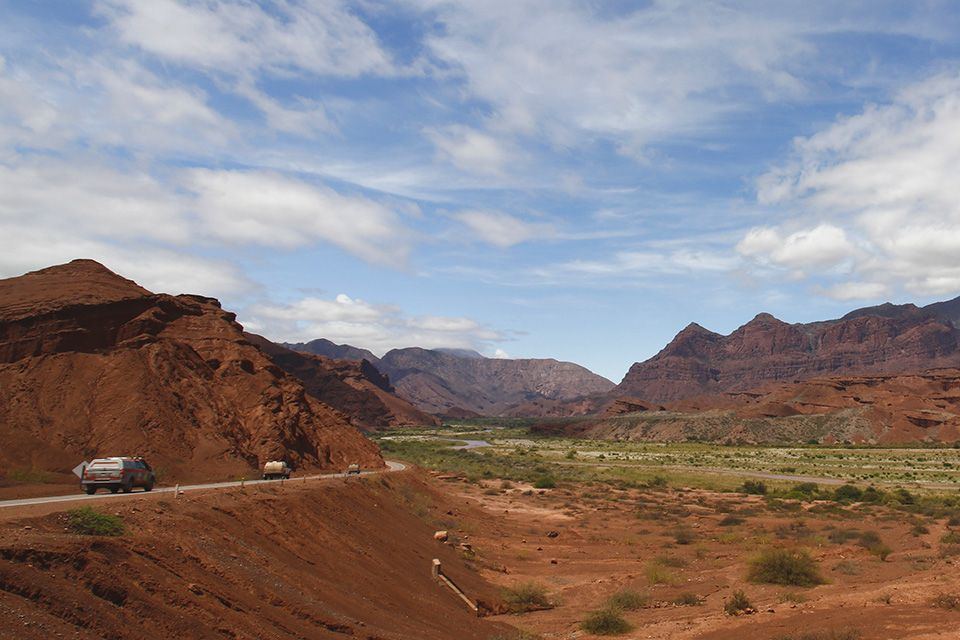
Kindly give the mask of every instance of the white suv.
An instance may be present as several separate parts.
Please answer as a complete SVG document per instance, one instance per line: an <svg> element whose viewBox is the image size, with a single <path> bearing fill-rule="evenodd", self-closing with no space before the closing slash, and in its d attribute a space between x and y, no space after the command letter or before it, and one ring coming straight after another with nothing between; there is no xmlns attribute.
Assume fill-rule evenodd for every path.
<svg viewBox="0 0 960 640"><path fill-rule="evenodd" d="M131 492L134 487L141 487L146 491L151 491L155 483L155 475L151 467L142 457L112 457L95 459L85 468L81 481L81 487L87 494L92 495L100 488L109 489L113 494L121 490L125 493Z"/></svg>

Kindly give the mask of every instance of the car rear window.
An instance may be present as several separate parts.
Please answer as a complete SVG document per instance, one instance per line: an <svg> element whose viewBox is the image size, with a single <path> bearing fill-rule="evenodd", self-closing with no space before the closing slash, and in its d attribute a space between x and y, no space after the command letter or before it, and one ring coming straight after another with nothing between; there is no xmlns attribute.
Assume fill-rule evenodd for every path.
<svg viewBox="0 0 960 640"><path fill-rule="evenodd" d="M120 466L120 462L113 460L94 460L90 465L90 467L105 468L115 468Z"/></svg>

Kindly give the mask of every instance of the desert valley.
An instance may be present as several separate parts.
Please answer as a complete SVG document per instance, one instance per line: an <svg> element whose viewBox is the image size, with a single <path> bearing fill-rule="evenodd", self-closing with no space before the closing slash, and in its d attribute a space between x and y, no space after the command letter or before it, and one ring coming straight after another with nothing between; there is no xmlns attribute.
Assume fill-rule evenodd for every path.
<svg viewBox="0 0 960 640"><path fill-rule="evenodd" d="M633 366L619 386L574 364L547 360L493 360L474 353L410 348L376 357L366 349L327 342L279 345L247 331L211 297L154 294L91 260L78 260L0 281L0 450L2 457L1 633L18 638L159 636L210 638L553 638L604 635L668 638L946 638L960 619L960 581L950 577L960 535L958 420L960 349L948 302L930 307L873 308L814 325L790 325L762 315L726 337L689 327L652 359ZM151 461L162 487L234 481L233 487L116 495L119 499L77 504L73 466L104 451L133 452ZM286 482L256 483L262 465L272 459L286 459L296 471ZM476 608L475 612L429 573L434 558ZM119 534L84 528L83 516L117 524ZM370 475L333 478L353 463ZM30 498L59 495L68 501L52 503Z"/></svg>
<svg viewBox="0 0 960 640"><path fill-rule="evenodd" d="M960 58L960 2L788 0L0 0L0 640L954 640L960 637Z"/></svg>

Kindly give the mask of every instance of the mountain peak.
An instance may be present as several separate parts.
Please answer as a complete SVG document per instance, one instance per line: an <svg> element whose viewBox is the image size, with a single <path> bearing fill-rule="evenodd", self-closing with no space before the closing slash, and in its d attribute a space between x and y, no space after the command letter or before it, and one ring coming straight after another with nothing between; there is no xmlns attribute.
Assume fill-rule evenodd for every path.
<svg viewBox="0 0 960 640"><path fill-rule="evenodd" d="M27 273L21 276L0 280L0 319L10 320L75 305L101 304L153 295L150 291L115 273L100 263L89 259L78 259L65 264L57 265Z"/></svg>

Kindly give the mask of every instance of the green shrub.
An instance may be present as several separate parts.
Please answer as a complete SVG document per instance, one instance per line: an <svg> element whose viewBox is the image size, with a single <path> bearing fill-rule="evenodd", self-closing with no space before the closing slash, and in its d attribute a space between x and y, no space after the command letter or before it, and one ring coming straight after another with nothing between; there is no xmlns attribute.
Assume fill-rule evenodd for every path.
<svg viewBox="0 0 960 640"><path fill-rule="evenodd" d="M765 495L767 492L767 487L765 483L761 481L747 480L741 485L740 490L742 493L756 495Z"/></svg>
<svg viewBox="0 0 960 640"><path fill-rule="evenodd" d="M67 512L68 528L75 533L85 535L120 536L124 531L124 525L122 519L118 516L101 513L90 507L81 507Z"/></svg>
<svg viewBox="0 0 960 640"><path fill-rule="evenodd" d="M898 488L894 493L895 499L900 503L906 505L911 505L915 503L915 497L907 490L903 488Z"/></svg>
<svg viewBox="0 0 960 640"><path fill-rule="evenodd" d="M863 495L863 491L854 485L850 484L845 484L835 489L834 496L835 500L841 502L848 502L857 501L861 499Z"/></svg>
<svg viewBox="0 0 960 640"><path fill-rule="evenodd" d="M545 587L539 583L531 582L526 582L502 589L501 595L509 611L517 613L547 608L551 606Z"/></svg>
<svg viewBox="0 0 960 640"><path fill-rule="evenodd" d="M588 616L580 625L583 630L596 635L618 635L629 632L632 628L630 624L623 618L619 610L614 608L608 608L592 612Z"/></svg>
<svg viewBox="0 0 960 640"><path fill-rule="evenodd" d="M867 531L859 534L859 545L867 550L874 555L878 557L881 561L885 561L892 551L890 547L885 544L877 533L873 531Z"/></svg>
<svg viewBox="0 0 960 640"><path fill-rule="evenodd" d="M727 615L737 615L743 612L748 611L753 609L753 605L742 590L738 590L733 593L731 597L724 602L724 610Z"/></svg>
<svg viewBox="0 0 960 640"><path fill-rule="evenodd" d="M816 483L810 482L806 482L797 484L793 487L792 491L803 495L810 496L815 494L819 491L819 487Z"/></svg>
<svg viewBox="0 0 960 640"><path fill-rule="evenodd" d="M544 476L537 479L533 484L534 488L541 489L552 489L556 487L556 482L552 477L548 476Z"/></svg>
<svg viewBox="0 0 960 640"><path fill-rule="evenodd" d="M634 590L624 589L610 596L606 602L608 609L619 609L625 611L634 611L642 608L649 604L650 599L648 595L640 593Z"/></svg>
<svg viewBox="0 0 960 640"><path fill-rule="evenodd" d="M810 587L824 583L814 560L805 550L797 549L772 548L764 551L751 561L748 575L748 579L754 582L805 587Z"/></svg>

